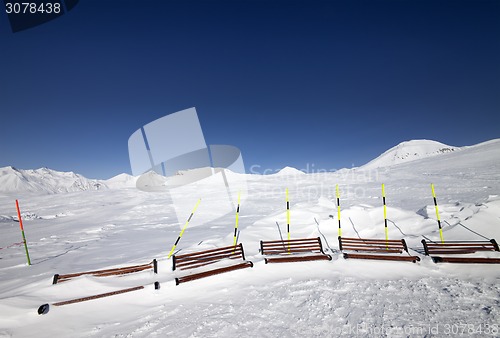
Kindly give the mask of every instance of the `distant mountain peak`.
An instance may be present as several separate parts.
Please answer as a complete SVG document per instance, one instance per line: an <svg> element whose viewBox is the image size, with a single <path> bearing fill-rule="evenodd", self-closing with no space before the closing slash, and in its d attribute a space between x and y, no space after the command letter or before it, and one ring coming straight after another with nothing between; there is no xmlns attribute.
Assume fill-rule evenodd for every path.
<svg viewBox="0 0 500 338"><path fill-rule="evenodd" d="M293 167L286 166L277 172L276 175L302 175L306 174L304 172Z"/></svg>
<svg viewBox="0 0 500 338"><path fill-rule="evenodd" d="M361 167L363 169L372 169L390 166L409 162L420 159L460 150L462 148L447 145L437 141L422 139L416 140L404 141L386 151L378 157L371 161Z"/></svg>

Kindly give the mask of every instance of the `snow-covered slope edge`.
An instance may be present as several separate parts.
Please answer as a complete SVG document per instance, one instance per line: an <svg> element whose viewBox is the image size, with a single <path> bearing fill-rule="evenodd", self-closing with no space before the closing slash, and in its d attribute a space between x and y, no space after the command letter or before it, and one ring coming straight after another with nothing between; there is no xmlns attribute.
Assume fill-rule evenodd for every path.
<svg viewBox="0 0 500 338"><path fill-rule="evenodd" d="M393 147L386 151L381 155L361 167L363 169L372 169L391 166L399 164L406 163L424 158L452 152L460 150L462 148L447 145L436 141L428 140L412 140L403 142Z"/></svg>

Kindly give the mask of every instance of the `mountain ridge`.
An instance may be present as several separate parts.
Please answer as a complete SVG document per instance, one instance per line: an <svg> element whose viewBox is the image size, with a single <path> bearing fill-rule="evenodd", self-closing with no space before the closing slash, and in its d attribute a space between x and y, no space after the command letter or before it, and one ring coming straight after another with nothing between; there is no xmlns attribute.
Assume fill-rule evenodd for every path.
<svg viewBox="0 0 500 338"><path fill-rule="evenodd" d="M462 150L466 147L458 147L452 146L436 141L424 139L419 139L417 140L404 141L386 151L371 161L360 167L360 169L373 169L387 167L406 163L425 158L431 157Z"/></svg>
<svg viewBox="0 0 500 338"><path fill-rule="evenodd" d="M72 172L62 172L44 167L36 169L19 169L13 166L0 167L0 193L37 193L50 194L91 190L131 188L135 187L139 178L125 173L119 174L107 180L89 179L79 174ZM362 166L354 169L359 170L370 170L380 168L386 168L432 157L464 151L464 156L468 151L478 147L484 147L486 152L488 147L494 146L496 142L500 144L500 138L487 141L469 146L458 147L450 146L440 142L429 140L412 140L402 142L386 151L374 159ZM273 174L278 176L305 175L306 173L298 169L287 166Z"/></svg>

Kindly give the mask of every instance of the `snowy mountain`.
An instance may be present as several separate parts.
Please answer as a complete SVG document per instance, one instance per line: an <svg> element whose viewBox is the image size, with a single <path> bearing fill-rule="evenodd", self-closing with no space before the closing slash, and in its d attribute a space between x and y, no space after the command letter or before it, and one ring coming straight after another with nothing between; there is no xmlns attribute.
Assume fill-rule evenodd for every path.
<svg viewBox="0 0 500 338"><path fill-rule="evenodd" d="M73 192L87 190L98 190L107 188L106 184L98 180L87 179L81 175L71 172L61 172L46 168L41 168L33 170L27 170L17 169L11 166L0 168L0 192L6 193L13 192L22 192L41 193L43 194L50 193Z"/></svg>
<svg viewBox="0 0 500 338"><path fill-rule="evenodd" d="M273 175L281 175L285 176L296 175L304 175L306 174L302 171L292 167L286 166Z"/></svg>
<svg viewBox="0 0 500 338"><path fill-rule="evenodd" d="M191 208L201 194L209 194L215 208L203 210L204 198L181 238L178 234L186 218L179 223L170 194L144 192L137 189L105 189L67 194L19 194L18 198L25 218L24 225L32 266L27 265L13 197L0 194L0 337L242 337L499 337L500 266L496 264L435 264L423 251L421 239L440 241L430 183L435 185L445 241L500 239L500 140L493 140L445 154L390 166L373 174L369 171L346 170L318 175L275 176L271 175L244 175L249 191L239 210L238 242L244 246L245 258L255 266L176 285L174 278L191 272L172 270L173 260L167 256L172 244L180 254L233 245L235 218L234 212L213 221L206 220L224 205L228 194L214 193L214 186L199 182L192 185L186 195ZM389 239L405 239L410 254L419 256L419 263L345 259L338 244L338 223L335 186L339 185L342 233L344 237L384 238L385 230L381 183L386 186L387 230ZM286 235L288 220L291 239L320 237L325 252L332 256L332 260L275 264L265 264L260 248L260 240L276 240ZM147 270L125 275L101 277L84 275L53 286L53 274L67 274L148 263L157 258L158 273ZM43 316L36 313L41 304L50 304L50 312ZM483 257L500 258L500 252L477 252ZM286 212L285 188L289 188L290 214ZM116 292L113 296L91 299L86 297ZM145 175L146 183L156 183L155 175ZM138 287L136 291L120 294L116 291ZM115 181L124 182L132 178L119 175ZM11 176L21 171L3 168ZM61 304L76 299L86 299L81 302ZM161 289L153 288L156 281L161 283Z"/></svg>
<svg viewBox="0 0 500 338"><path fill-rule="evenodd" d="M128 174L122 173L102 182L109 188L112 189L127 188L131 188L136 186L137 177Z"/></svg>
<svg viewBox="0 0 500 338"><path fill-rule="evenodd" d="M0 168L0 193L24 192L39 193L52 193L71 192L89 190L131 188L136 186L139 178L126 174L120 174L108 180L102 180L88 179L81 175L71 172L61 172L46 168L31 170L23 170L9 166ZM459 151L483 145L481 144L468 147L453 147L436 141L426 140L413 140L400 143L358 169L373 169L413 162L435 156ZM171 184L175 185L176 180L186 180L193 181L193 176L207 177L206 168L178 172L175 176L170 178ZM303 171L287 166L271 176L285 176L306 175ZM163 185L164 182L156 182L165 178L156 178L155 183L147 181L154 178L147 175L139 180L140 185ZM350 172L351 169L342 169L337 172ZM492 140L483 144L494 143L498 140Z"/></svg>
<svg viewBox="0 0 500 338"><path fill-rule="evenodd" d="M424 158L452 152L462 149L460 148L447 145L436 141L428 140L413 140L409 141L403 142L391 148L378 157L371 161L361 167L363 169L372 169L391 166L403 163L406 163Z"/></svg>

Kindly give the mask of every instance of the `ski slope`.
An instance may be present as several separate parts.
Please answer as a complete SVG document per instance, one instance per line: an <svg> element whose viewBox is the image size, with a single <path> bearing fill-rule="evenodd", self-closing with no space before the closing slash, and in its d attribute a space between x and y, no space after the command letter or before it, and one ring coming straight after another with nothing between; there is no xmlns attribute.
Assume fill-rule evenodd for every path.
<svg viewBox="0 0 500 338"><path fill-rule="evenodd" d="M239 179L246 181L249 192L240 208L239 229L247 260L254 262L254 267L198 280L175 286L171 260L165 258L186 220L177 220L172 202L166 193L140 191L130 186L130 177L116 178L117 186L106 189L46 194L2 192L0 199L0 337L148 337L152 336L205 337L353 337L441 337L448 336L481 337L500 337L500 266L490 265L435 264L422 254L421 239L439 240L430 183L435 184L445 240L481 240L485 237L500 240L500 140L493 140L482 144L374 169L363 167L331 173L304 174L290 168L276 175L239 175ZM335 184L340 187L341 221L344 236L384 238L384 229L381 183L385 183L390 239L406 239L411 253L421 257L420 263L344 260L338 252ZM291 215L290 230L292 238L320 236L327 253L333 256L333 260L301 263L265 264L259 250L259 240L273 240L286 235L285 188L289 188ZM235 216L232 212L217 220L187 229L177 247L181 253L232 245ZM147 263L154 258L159 261L159 274L149 271L123 276L102 277L84 276L53 286L52 275ZM59 307L52 306L46 315L38 315L36 310L41 305L132 287L144 284L144 289L125 294ZM20 202L32 265L27 267L15 207L15 198ZM197 200L196 189L210 189L209 185L199 184L193 191L191 207ZM203 220L203 213L195 213L193 219ZM154 281L162 283L159 291L153 288ZM212 196L216 201L228 196ZM485 253L498 258L498 253Z"/></svg>
<svg viewBox="0 0 500 338"><path fill-rule="evenodd" d="M378 157L363 166L364 169L373 169L390 166L403 163L407 163L412 161L430 157L441 154L456 151L462 149L457 147L449 146L439 142L430 140L412 140L403 142L388 150Z"/></svg>

